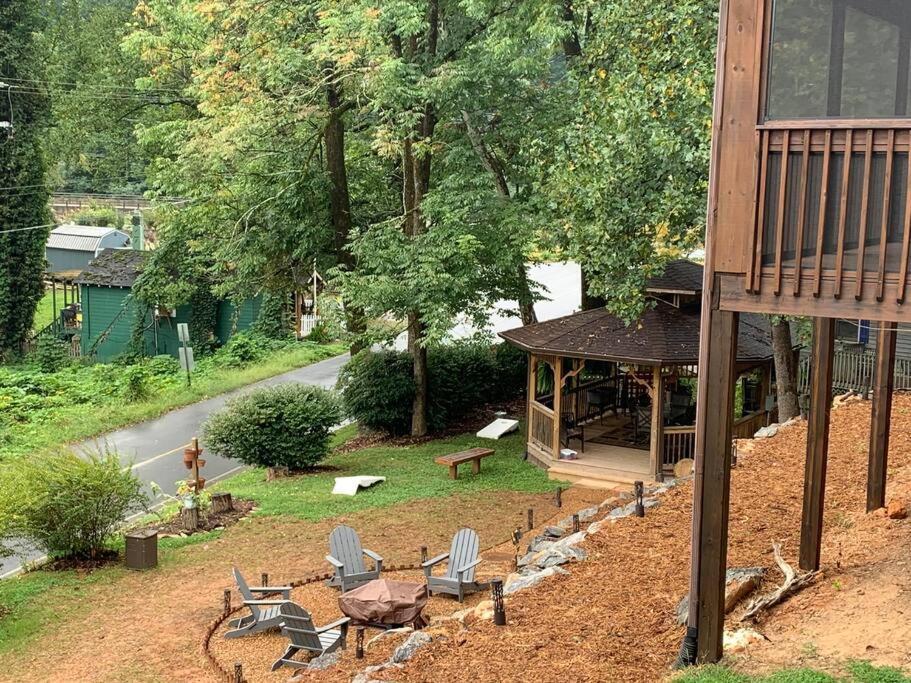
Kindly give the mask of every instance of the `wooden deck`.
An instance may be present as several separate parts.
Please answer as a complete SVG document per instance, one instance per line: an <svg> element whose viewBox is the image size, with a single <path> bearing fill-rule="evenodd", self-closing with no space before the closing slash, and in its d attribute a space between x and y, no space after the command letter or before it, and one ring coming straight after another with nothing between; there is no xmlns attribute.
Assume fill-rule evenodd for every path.
<svg viewBox="0 0 911 683"><path fill-rule="evenodd" d="M604 426L597 423L585 427L586 442L584 452L580 451L577 441L573 441L572 448L578 452L578 460L552 460L548 468L549 479L569 481L577 485L591 488L608 489L620 488L629 489L635 481L653 482L654 478L649 472L649 454L647 441L639 447L632 447L594 443L591 439L599 439L604 434L616 433L616 418L606 419Z"/></svg>

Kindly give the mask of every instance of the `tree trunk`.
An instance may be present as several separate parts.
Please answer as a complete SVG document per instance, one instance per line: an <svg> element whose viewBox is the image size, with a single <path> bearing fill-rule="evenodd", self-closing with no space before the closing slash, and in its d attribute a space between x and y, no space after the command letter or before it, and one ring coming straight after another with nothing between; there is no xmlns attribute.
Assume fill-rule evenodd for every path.
<svg viewBox="0 0 911 683"><path fill-rule="evenodd" d="M606 303L604 299L589 294L588 289L588 282L583 268L581 275L581 299L580 304L583 311L591 310L603 307Z"/></svg>
<svg viewBox="0 0 911 683"><path fill-rule="evenodd" d="M473 149L485 168L491 175L499 195L505 199L511 199L511 195L504 165L492 150L487 146L480 133L474 126L470 116L464 109L461 113L468 137ZM521 319L524 326L538 322L534 306L534 298L528 278L525 262L520 262L517 267L517 274L518 292L517 297Z"/></svg>
<svg viewBox="0 0 911 683"><path fill-rule="evenodd" d="M800 411L798 399L797 380L797 363L793 348L790 325L787 319L782 317L772 321L772 341L776 379L779 421L783 422L799 415Z"/></svg>
<svg viewBox="0 0 911 683"><path fill-rule="evenodd" d="M428 421L427 412L429 394L428 383L427 348L422 344L416 342L412 351L413 365L413 376L415 387L415 394L413 402L411 436L425 436L428 431ZM408 318L409 328L409 338L419 340L423 331L423 326L417 313L411 313Z"/></svg>
<svg viewBox="0 0 911 683"><path fill-rule="evenodd" d="M326 68L327 80L326 93L329 115L324 132L327 172L330 183L329 191L330 213L333 229L333 244L337 261L345 270L352 271L356 264L352 253L347 249L352 223L350 199L345 154L345 129L343 117L347 105L343 104L340 91L333 79L334 71L331 66ZM353 356L364 347L358 338L366 329L365 317L361 309L346 304L345 310L348 332L355 336L355 341L351 344L350 351Z"/></svg>
<svg viewBox="0 0 911 683"><path fill-rule="evenodd" d="M578 35L575 24L575 16L572 4L572 0L562 0L562 18L567 24L567 32L562 41L564 55L569 58L574 57L578 57L582 55L582 51Z"/></svg>

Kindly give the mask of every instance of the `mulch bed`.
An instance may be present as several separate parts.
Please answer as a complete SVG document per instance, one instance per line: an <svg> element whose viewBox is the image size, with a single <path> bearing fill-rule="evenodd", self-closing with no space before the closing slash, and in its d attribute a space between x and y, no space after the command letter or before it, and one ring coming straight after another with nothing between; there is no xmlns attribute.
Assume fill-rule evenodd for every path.
<svg viewBox="0 0 911 683"><path fill-rule="evenodd" d="M42 565L42 569L50 571L65 571L74 570L78 572L89 572L119 561L120 555L117 550L105 549L93 558L65 558L53 559Z"/></svg>
<svg viewBox="0 0 911 683"><path fill-rule="evenodd" d="M157 529L160 538L176 536L186 536L202 532L206 532L225 528L234 524L250 513L255 507L255 501L246 499L234 499L232 510L218 513L209 512L200 516L199 527L193 531L186 530L181 519L179 512L171 518L160 524L150 525L149 529Z"/></svg>

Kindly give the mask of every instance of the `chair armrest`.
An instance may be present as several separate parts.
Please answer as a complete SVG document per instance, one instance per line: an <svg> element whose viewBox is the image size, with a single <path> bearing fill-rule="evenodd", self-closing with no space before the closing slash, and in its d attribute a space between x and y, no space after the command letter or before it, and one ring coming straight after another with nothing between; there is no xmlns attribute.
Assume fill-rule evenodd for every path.
<svg viewBox="0 0 911 683"><path fill-rule="evenodd" d="M284 599L290 599L290 592L293 588L290 586L277 586L273 587L250 587L249 589L251 593L281 593Z"/></svg>
<svg viewBox="0 0 911 683"><path fill-rule="evenodd" d="M338 628L346 625L350 623L351 619L348 617L343 617L330 624L320 627L316 628L316 633L321 633Z"/></svg>
<svg viewBox="0 0 911 683"><path fill-rule="evenodd" d="M284 604L291 601L284 599L280 600L247 600L243 601L243 605L267 606L280 605Z"/></svg>
<svg viewBox="0 0 911 683"><path fill-rule="evenodd" d="M459 577L465 572L477 566L483 561L480 557L472 562L456 570Z"/></svg>
<svg viewBox="0 0 911 683"><path fill-rule="evenodd" d="M382 563L383 559L380 555L368 549L362 549L363 554L378 563Z"/></svg>
<svg viewBox="0 0 911 683"><path fill-rule="evenodd" d="M422 568L426 568L431 567L448 558L450 553L444 553L422 563Z"/></svg>
<svg viewBox="0 0 911 683"><path fill-rule="evenodd" d="M327 554L324 559L332 565L338 572L339 576L344 577L345 575L344 564L332 556Z"/></svg>

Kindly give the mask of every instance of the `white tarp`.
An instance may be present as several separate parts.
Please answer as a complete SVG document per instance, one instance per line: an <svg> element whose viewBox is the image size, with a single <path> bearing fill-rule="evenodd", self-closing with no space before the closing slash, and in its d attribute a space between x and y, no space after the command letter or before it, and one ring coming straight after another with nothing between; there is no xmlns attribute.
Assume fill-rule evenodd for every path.
<svg viewBox="0 0 911 683"><path fill-rule="evenodd" d="M476 436L480 438L498 439L502 436L516 430L519 424L517 420L501 418L495 420L477 433Z"/></svg>
<svg viewBox="0 0 911 683"><path fill-rule="evenodd" d="M335 478L335 484L332 493L335 494L353 496L357 493L359 488L367 488L377 483L385 481L387 478L380 476L355 476L351 477L339 477Z"/></svg>

